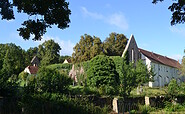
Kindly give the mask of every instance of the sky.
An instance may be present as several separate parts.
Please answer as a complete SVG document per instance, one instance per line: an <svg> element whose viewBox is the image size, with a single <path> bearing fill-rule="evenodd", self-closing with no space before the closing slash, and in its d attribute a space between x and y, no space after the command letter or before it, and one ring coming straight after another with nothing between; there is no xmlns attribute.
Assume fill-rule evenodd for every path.
<svg viewBox="0 0 185 114"><path fill-rule="evenodd" d="M115 32L120 34L124 34L128 39L133 34L137 43L138 47L156 53L178 60L181 59L184 54L185 44L185 24L180 24L173 26L170 25L171 17L171 13L167 8L172 4L172 0L167 0L161 3L156 4L152 4L152 0L67 0L69 3L69 7L71 11L69 27L63 30L56 27L57 26L52 26L52 28L47 29L47 33L43 37L42 41L23 40L18 34L17 29L21 27L21 23L29 18L26 14L19 13L15 13L15 20L8 21L4 20L0 20L0 43L14 43L22 48L26 50L32 47L37 46L47 40L52 39L60 45L62 49L60 53L62 55L72 55L73 51L73 47L78 43L81 35L87 34L98 37L103 41L108 37L110 33Z"/></svg>

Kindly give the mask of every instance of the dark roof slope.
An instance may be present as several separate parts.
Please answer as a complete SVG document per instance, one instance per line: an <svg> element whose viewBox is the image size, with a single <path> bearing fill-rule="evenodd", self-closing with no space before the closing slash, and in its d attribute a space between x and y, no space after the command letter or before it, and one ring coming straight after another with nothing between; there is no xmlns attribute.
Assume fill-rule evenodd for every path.
<svg viewBox="0 0 185 114"><path fill-rule="evenodd" d="M165 56L160 55L155 53L144 50L140 48L139 47L139 51L148 58L152 61L158 62L165 65L177 68L180 68L180 66L179 62L173 59L169 58Z"/></svg>
<svg viewBox="0 0 185 114"><path fill-rule="evenodd" d="M28 68L31 74L36 74L38 70L38 67L36 66L28 66Z"/></svg>

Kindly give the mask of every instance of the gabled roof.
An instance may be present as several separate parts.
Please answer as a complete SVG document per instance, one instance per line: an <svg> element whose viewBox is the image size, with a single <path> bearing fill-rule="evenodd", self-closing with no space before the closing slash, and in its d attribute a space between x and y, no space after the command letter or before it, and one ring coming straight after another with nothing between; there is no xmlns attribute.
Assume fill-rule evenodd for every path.
<svg viewBox="0 0 185 114"><path fill-rule="evenodd" d="M36 56L34 56L31 61L32 64L34 61L39 61L39 58Z"/></svg>
<svg viewBox="0 0 185 114"><path fill-rule="evenodd" d="M124 50L122 54L122 56L123 58L125 54L128 50L128 49L131 45L131 43L135 44L137 48L137 44L135 40L134 35L131 34L131 35L128 41Z"/></svg>
<svg viewBox="0 0 185 114"><path fill-rule="evenodd" d="M38 70L38 67L36 66L29 66L26 68L28 68L31 74L36 74Z"/></svg>
<svg viewBox="0 0 185 114"><path fill-rule="evenodd" d="M139 51L149 59L152 61L156 62L169 66L176 68L180 68L180 66L179 62L173 59L169 58L165 56L160 55L155 53L144 50L140 48L139 47Z"/></svg>

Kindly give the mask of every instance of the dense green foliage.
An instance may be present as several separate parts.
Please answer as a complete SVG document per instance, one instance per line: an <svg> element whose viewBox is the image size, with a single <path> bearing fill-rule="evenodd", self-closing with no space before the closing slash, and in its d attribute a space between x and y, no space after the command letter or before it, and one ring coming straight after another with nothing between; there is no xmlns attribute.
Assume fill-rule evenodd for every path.
<svg viewBox="0 0 185 114"><path fill-rule="evenodd" d="M39 56L38 49L38 47L32 47L34 48L30 47L26 52L26 56L25 57L29 65L30 63L30 62L34 56Z"/></svg>
<svg viewBox="0 0 185 114"><path fill-rule="evenodd" d="M15 84L18 75L26 66L25 51L18 46L14 45L16 44L9 43L11 44L0 44L0 96L12 96L16 94L17 88L18 88L16 82Z"/></svg>
<svg viewBox="0 0 185 114"><path fill-rule="evenodd" d="M139 86L146 83L150 81L153 81L153 78L155 75L153 71L153 69L152 67L149 71L146 65L142 63L144 62L140 60L138 61L137 61L135 70L136 80L137 85Z"/></svg>
<svg viewBox="0 0 185 114"><path fill-rule="evenodd" d="M47 68L54 69L56 69L60 72L64 72L68 75L70 70L72 69L72 64L71 63L67 63L65 64L52 64L47 66Z"/></svg>
<svg viewBox="0 0 185 114"><path fill-rule="evenodd" d="M98 55L118 56L122 56L121 55L126 45L127 41L127 39L123 34L111 33L107 39L103 42L100 39L100 38L93 36L93 37L89 35L85 34L84 36L81 36L80 42L76 44L74 48L73 47L74 53L72 55L72 60L74 63L81 62L89 60Z"/></svg>
<svg viewBox="0 0 185 114"><path fill-rule="evenodd" d="M48 68L61 70L62 69L64 69L71 70L72 66L72 64L71 63L67 63L65 64L52 64L47 66Z"/></svg>
<svg viewBox="0 0 185 114"><path fill-rule="evenodd" d="M124 34L111 33L110 35L109 33L109 37L107 37L103 44L104 46L104 48L106 55L111 56L121 56L124 50L127 43L127 39L128 40Z"/></svg>
<svg viewBox="0 0 185 114"><path fill-rule="evenodd" d="M185 1L183 0L171 0L173 1L172 6L171 4L168 8L172 13L171 21L171 25L181 24L182 22L182 25L185 21L185 7L184 9L185 5ZM153 0L153 3L157 3L159 1L165 1L163 0Z"/></svg>
<svg viewBox="0 0 185 114"><path fill-rule="evenodd" d="M22 27L18 29L19 33L19 35L23 37L23 39L27 40L31 38L30 37L31 35L35 35L34 36L33 40L40 40L42 39L41 36L46 33L46 30L49 26L49 28L53 27L50 25L57 25L59 29L64 29L67 27L69 27L68 23L70 22L69 16L71 13L70 9L68 7L69 3L64 0L24 0L26 1L18 0L1 0L0 3L0 14L2 17L2 19L11 20L11 19L15 19L14 12L15 11L17 11L19 13L24 13L28 15L28 20L23 22L23 27Z"/></svg>
<svg viewBox="0 0 185 114"><path fill-rule="evenodd" d="M97 56L90 61L89 65L90 67L87 72L88 77L87 78L87 84L90 86L98 87L98 88L104 85L106 86L110 86L114 87L118 85L119 83L119 77L117 71L116 73L116 68L114 63L112 59L111 59L107 56L103 55L99 55Z"/></svg>
<svg viewBox="0 0 185 114"><path fill-rule="evenodd" d="M40 56L41 60L41 66L45 66L51 64L57 63L59 62L60 52L61 49L58 43L54 42L54 40L50 39L52 40L45 41L43 44L39 45L38 52Z"/></svg>
<svg viewBox="0 0 185 114"><path fill-rule="evenodd" d="M0 44L0 64L1 62L0 66L0 70L2 69L4 71L8 73L8 77L9 77L14 74L17 75L26 67L25 62L25 61L24 54L25 56L24 50L20 47L15 45L15 44L9 43L11 44Z"/></svg>
<svg viewBox="0 0 185 114"><path fill-rule="evenodd" d="M174 79L172 79L168 85L167 93L173 100L177 94L178 95L180 90L179 85L178 85L176 80Z"/></svg>
<svg viewBox="0 0 185 114"><path fill-rule="evenodd" d="M80 62L89 60L96 56L96 55L103 54L103 45L100 39L100 38L93 36L95 37L93 37L89 35L85 34L83 37L82 35L80 40L79 43L76 44L74 48L73 47L74 53L72 55L72 61L75 62Z"/></svg>
<svg viewBox="0 0 185 114"><path fill-rule="evenodd" d="M176 104L174 104L170 102L166 101L165 103L165 107L164 110L170 112L184 112L185 110L185 104L182 105L178 103Z"/></svg>
<svg viewBox="0 0 185 114"><path fill-rule="evenodd" d="M139 86L150 81L151 81L151 79L153 75L152 69L151 71L148 71L147 67L141 62L143 61L139 61L135 64L137 65L135 67L134 64L130 63L131 64L127 64L127 61L123 58L118 56L114 56L110 58L114 59L113 60L116 66L116 71L117 71L119 75L120 85L120 95L126 96L130 95L131 90L135 87Z"/></svg>
<svg viewBox="0 0 185 114"><path fill-rule="evenodd" d="M37 74L36 81L37 79L37 87L38 91L43 92L57 93L58 92L62 93L66 91L71 83L72 83L71 79L65 74L63 73L59 73L59 71L54 69L54 70L44 67L42 68L40 68Z"/></svg>
<svg viewBox="0 0 185 114"><path fill-rule="evenodd" d="M181 64L181 67L179 68L180 72L180 75L183 76L185 75L185 56L183 56ZM185 54L185 49L184 52Z"/></svg>
<svg viewBox="0 0 185 114"><path fill-rule="evenodd" d="M101 108L99 106L95 106L94 104L89 102L88 99L84 98L72 98L69 96L57 94L53 94L45 93L44 94L40 94L29 96L24 97L24 100L21 102L23 107L24 107L24 112L27 114L31 114L37 112L37 113L52 114L50 113L59 114L72 114L76 113L81 114L103 114L108 113L108 109L107 107Z"/></svg>

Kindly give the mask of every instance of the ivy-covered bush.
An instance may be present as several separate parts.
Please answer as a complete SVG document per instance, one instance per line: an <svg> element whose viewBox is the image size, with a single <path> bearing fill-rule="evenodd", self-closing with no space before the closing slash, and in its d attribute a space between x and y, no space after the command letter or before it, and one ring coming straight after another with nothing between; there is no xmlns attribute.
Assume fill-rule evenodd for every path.
<svg viewBox="0 0 185 114"><path fill-rule="evenodd" d="M104 85L105 86L110 86L114 87L118 85L119 83L119 76L116 70L116 69L115 65L113 61L110 57L103 55L99 55L90 60L89 65L89 69L87 71L87 85L90 86L99 88L100 87Z"/></svg>
<svg viewBox="0 0 185 114"><path fill-rule="evenodd" d="M64 73L59 73L59 71L57 70L44 67L42 68L40 68L37 74L37 80L36 78L37 83L37 87L39 91L44 92L54 92L52 93L61 92L65 92L68 88L71 83L72 85L72 80Z"/></svg>

